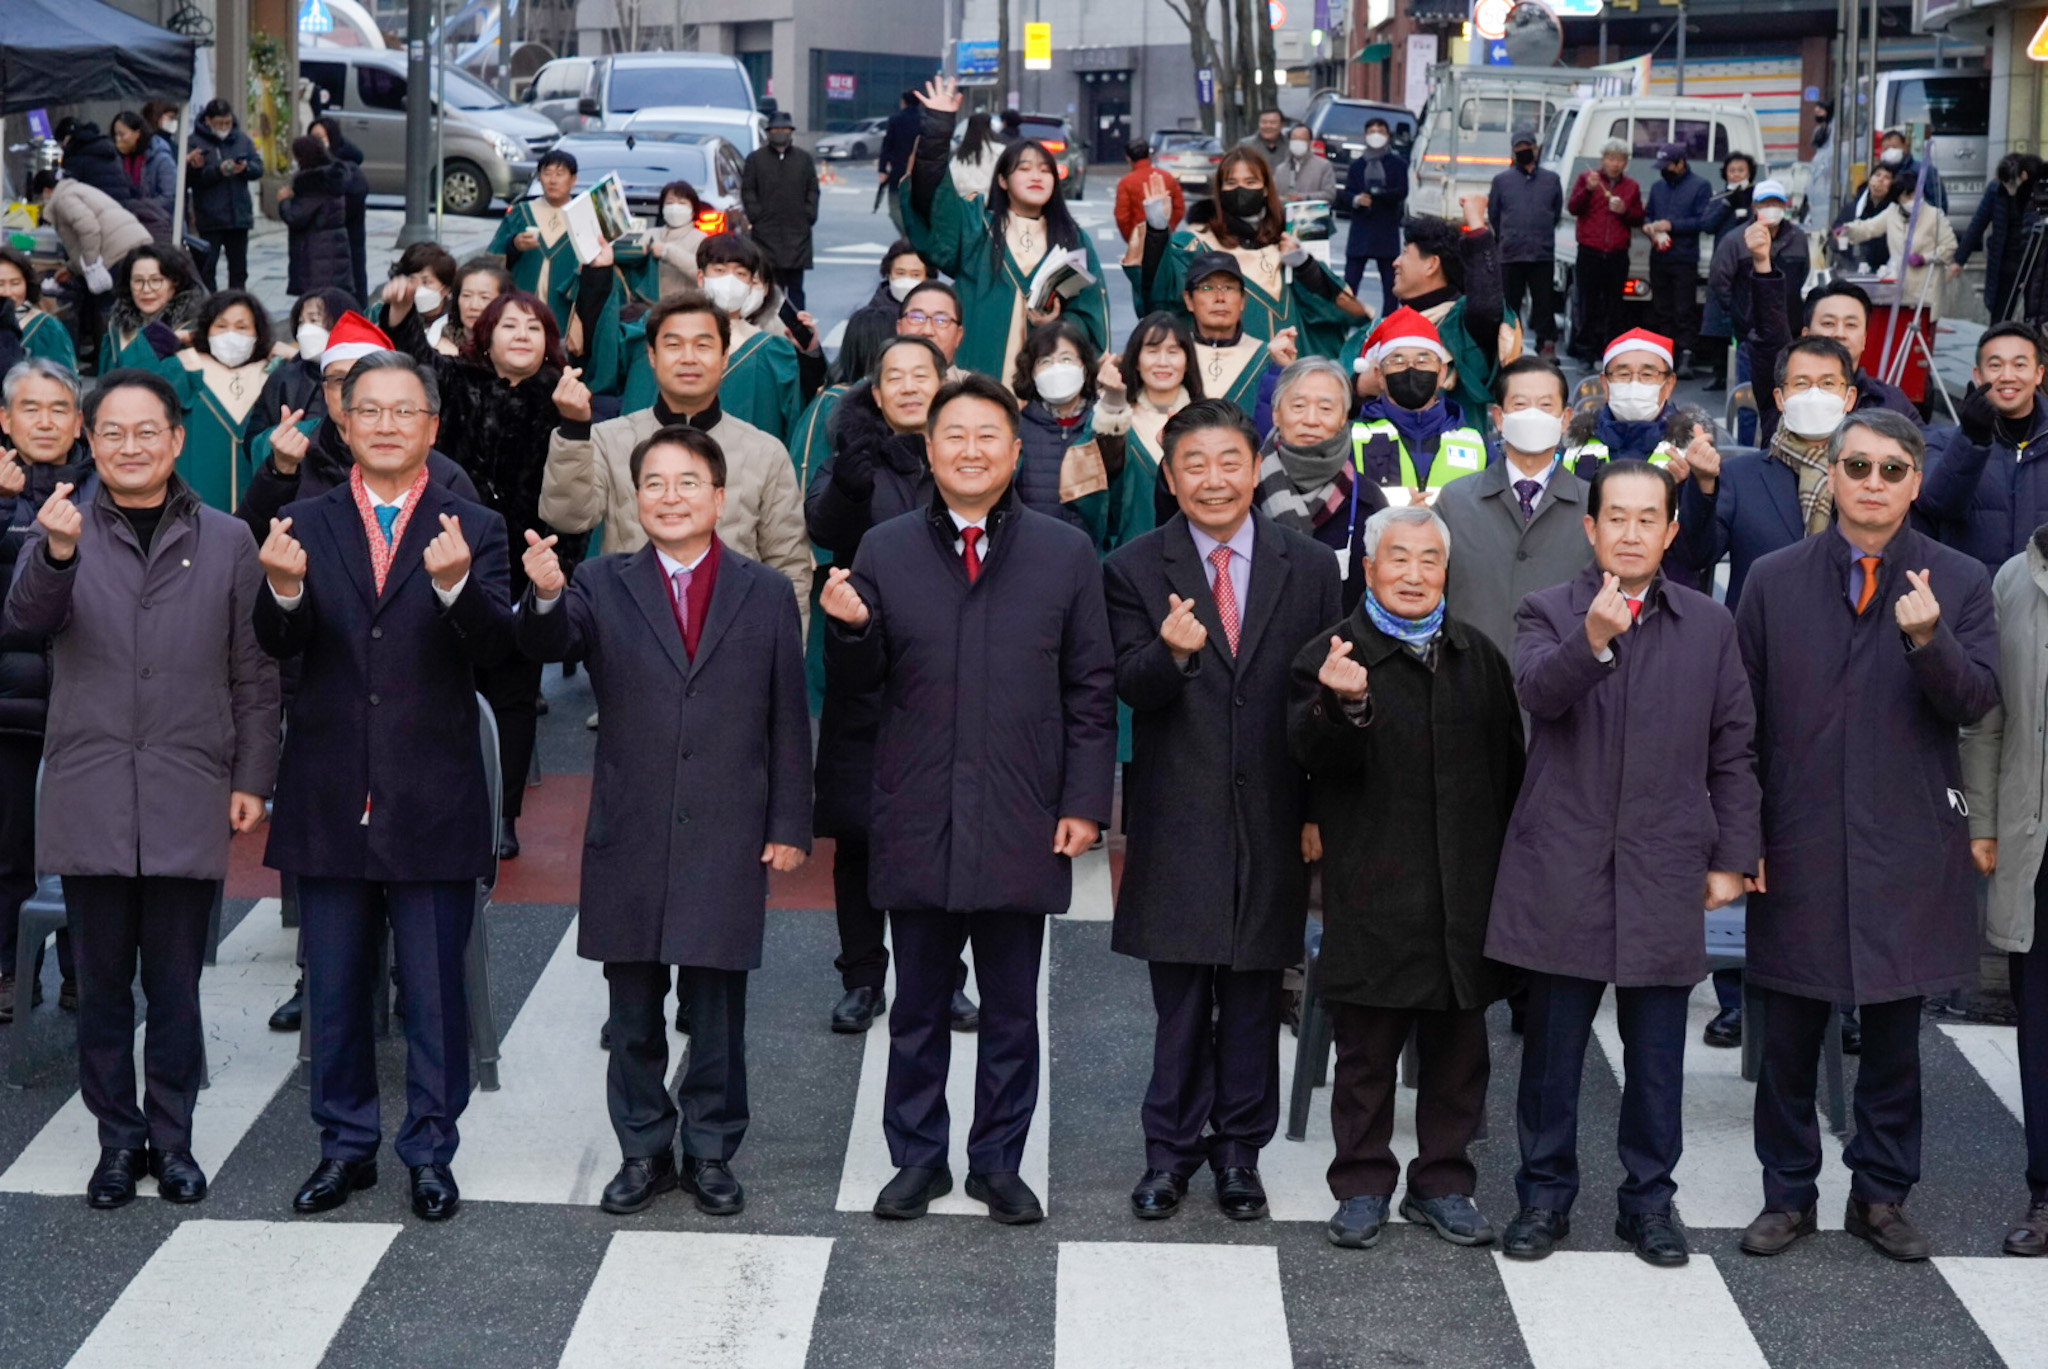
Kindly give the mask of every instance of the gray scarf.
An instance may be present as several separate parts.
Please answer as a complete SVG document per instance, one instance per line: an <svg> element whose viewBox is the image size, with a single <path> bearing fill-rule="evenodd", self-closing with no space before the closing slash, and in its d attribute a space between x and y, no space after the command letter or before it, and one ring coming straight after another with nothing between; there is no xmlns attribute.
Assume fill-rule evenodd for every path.
<svg viewBox="0 0 2048 1369"><path fill-rule="evenodd" d="M1260 465L1258 499L1264 512L1284 524L1310 534L1345 502L1350 490L1350 434L1347 426L1325 442L1301 449L1281 442L1276 432L1265 444Z"/></svg>

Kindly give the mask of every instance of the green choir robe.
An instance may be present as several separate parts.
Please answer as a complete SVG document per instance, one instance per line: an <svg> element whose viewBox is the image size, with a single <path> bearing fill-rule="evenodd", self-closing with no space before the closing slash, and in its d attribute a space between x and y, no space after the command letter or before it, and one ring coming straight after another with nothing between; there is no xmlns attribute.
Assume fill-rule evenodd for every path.
<svg viewBox="0 0 2048 1369"><path fill-rule="evenodd" d="M1241 326L1246 333L1263 341L1290 327L1297 329L1298 355L1336 357L1344 345L1347 333L1357 320L1304 284L1295 269L1284 266L1279 246L1230 250L1244 274L1245 305ZM1174 232L1157 267L1149 296L1144 290L1142 266L1125 267L1135 297L1144 299L1143 312L1166 310L1194 322L1184 303L1187 267L1197 255L1226 251L1208 228L1182 228Z"/></svg>
<svg viewBox="0 0 2048 1369"><path fill-rule="evenodd" d="M38 308L31 308L18 315L26 356L54 361L75 372L77 368L76 345L60 319Z"/></svg>
<svg viewBox="0 0 2048 1369"><path fill-rule="evenodd" d="M505 256L516 287L544 299L554 314L559 328L566 334L576 296L580 266L561 211L542 198L529 198L516 203L504 217L487 250ZM539 234L541 245L533 250L514 251L513 240L528 229Z"/></svg>
<svg viewBox="0 0 2048 1369"><path fill-rule="evenodd" d="M238 368L230 368L188 346L155 367L178 392L184 415L185 443L177 463L178 472L207 506L233 512L255 466L244 440L244 427L268 376L280 360L275 356L253 360Z"/></svg>
<svg viewBox="0 0 2048 1369"><path fill-rule="evenodd" d="M160 359L141 329L123 337L116 328L109 326L101 340L98 355L98 375L105 376L115 369L128 368L157 369Z"/></svg>
<svg viewBox="0 0 2048 1369"><path fill-rule="evenodd" d="M718 397L721 410L757 427L789 448L798 430L803 411L798 354L792 341L736 319L732 326L732 343ZM617 339L613 350L626 358L620 412L629 413L652 407L659 394L641 323L622 330L615 327L609 331ZM615 315L616 298L607 310Z"/></svg>

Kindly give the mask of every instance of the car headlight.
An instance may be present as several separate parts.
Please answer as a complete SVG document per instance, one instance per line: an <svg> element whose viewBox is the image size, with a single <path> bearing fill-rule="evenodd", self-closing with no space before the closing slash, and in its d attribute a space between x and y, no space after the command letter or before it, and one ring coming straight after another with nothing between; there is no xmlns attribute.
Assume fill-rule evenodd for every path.
<svg viewBox="0 0 2048 1369"><path fill-rule="evenodd" d="M522 159L526 150L520 142L503 133L493 130L488 133L488 141L495 152L502 158L512 163Z"/></svg>

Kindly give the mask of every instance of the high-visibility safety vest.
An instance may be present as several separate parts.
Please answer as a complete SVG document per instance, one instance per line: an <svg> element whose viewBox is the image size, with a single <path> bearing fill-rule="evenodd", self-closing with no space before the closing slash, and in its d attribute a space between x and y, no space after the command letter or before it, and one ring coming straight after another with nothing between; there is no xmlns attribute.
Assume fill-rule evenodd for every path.
<svg viewBox="0 0 2048 1369"><path fill-rule="evenodd" d="M1354 469L1361 477L1367 474L1366 450L1374 443L1391 442L1397 455L1401 488L1437 489L1458 478L1480 472L1486 466L1487 454L1483 438L1474 428L1463 427L1446 430L1440 437L1438 451L1430 466L1430 475L1426 483L1419 479L1412 459L1396 428L1390 420L1382 418L1366 422L1354 422L1352 429Z"/></svg>
<svg viewBox="0 0 2048 1369"><path fill-rule="evenodd" d="M1611 450L1606 442L1594 437L1581 445L1567 448L1565 459L1567 464L1575 469L1581 460L1591 460L1602 463L1610 460ZM1660 442L1650 455L1642 459L1649 464L1660 467L1667 466L1675 450L1669 442Z"/></svg>

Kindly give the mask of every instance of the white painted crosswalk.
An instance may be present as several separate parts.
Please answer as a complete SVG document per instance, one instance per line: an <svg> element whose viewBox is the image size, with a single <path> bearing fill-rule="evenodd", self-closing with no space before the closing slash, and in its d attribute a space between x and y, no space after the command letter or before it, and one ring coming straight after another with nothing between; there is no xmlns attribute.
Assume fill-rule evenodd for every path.
<svg viewBox="0 0 2048 1369"><path fill-rule="evenodd" d="M1668 1369L1763 1369L1767 1362L1711 1256L1694 1253L1690 1263L1678 1269L1655 1269L1628 1253L1559 1252L1538 1263L1520 1263L1495 1255L1495 1262L1535 1369L1633 1369L1653 1363Z"/></svg>
<svg viewBox="0 0 2048 1369"><path fill-rule="evenodd" d="M2011 1027L1971 1024L1943 1024L1941 1030L2016 1120L2023 1119L2016 1031Z"/></svg>
<svg viewBox="0 0 2048 1369"><path fill-rule="evenodd" d="M1337 1207L1328 1185L1327 1172L1336 1155L1326 1088L1317 1090L1303 1141L1297 1142L1279 1136L1260 1153L1260 1173L1267 1190L1270 1216L1277 1221L1327 1221ZM1404 1175L1393 1196L1394 1220L1399 1223L1398 1207L1405 1188L1406 1167L1419 1151L1415 1128L1415 1090L1400 1087L1396 1094L1396 1117L1391 1144ZM1298 1040L1291 1031L1282 1030L1279 1051L1283 1114L1298 1052Z"/></svg>
<svg viewBox="0 0 2048 1369"><path fill-rule="evenodd" d="M814 1319L834 1242L827 1238L693 1233L625 1232L612 1237L560 1361L561 1369L803 1369L809 1353Z"/></svg>
<svg viewBox="0 0 2048 1369"><path fill-rule="evenodd" d="M1170 1364L1178 1369L1288 1369L1293 1364L1276 1250L1238 1245L1063 1242L1058 1259L1055 1369L1149 1369Z"/></svg>
<svg viewBox="0 0 2048 1369"><path fill-rule="evenodd" d="M2048 1276L2048 1261L2016 1259L2009 1257L1942 1257L1933 1260L1944 1279L2005 1363L2015 1369L2048 1366Z"/></svg>

